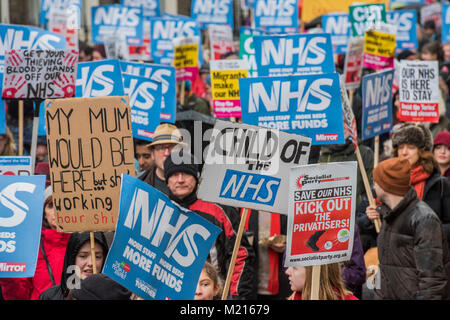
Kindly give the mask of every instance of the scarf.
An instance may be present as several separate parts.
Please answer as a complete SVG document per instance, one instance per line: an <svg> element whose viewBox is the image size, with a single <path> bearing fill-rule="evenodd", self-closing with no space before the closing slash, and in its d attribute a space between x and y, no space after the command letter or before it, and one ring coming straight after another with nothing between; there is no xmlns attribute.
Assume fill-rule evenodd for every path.
<svg viewBox="0 0 450 320"><path fill-rule="evenodd" d="M430 174L425 171L422 166L419 165L411 170L410 182L417 194L419 199L422 200L424 193L425 185L426 181L430 175Z"/></svg>

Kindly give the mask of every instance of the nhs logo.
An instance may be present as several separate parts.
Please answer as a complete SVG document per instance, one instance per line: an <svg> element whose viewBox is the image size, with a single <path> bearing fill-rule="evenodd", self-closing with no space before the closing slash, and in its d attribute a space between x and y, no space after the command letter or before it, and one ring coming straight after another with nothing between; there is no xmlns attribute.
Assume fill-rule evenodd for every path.
<svg viewBox="0 0 450 320"><path fill-rule="evenodd" d="M78 64L75 95L77 97L89 97L112 96L119 96L124 95L124 91L120 69L119 60L104 60L100 61L88 62Z"/></svg>
<svg viewBox="0 0 450 320"><path fill-rule="evenodd" d="M202 29L206 29L208 24L225 24L229 25L233 29L233 0L193 0L191 8L191 17L199 22Z"/></svg>
<svg viewBox="0 0 450 320"><path fill-rule="evenodd" d="M334 66L333 53L330 34L296 34L294 35L285 35L281 36L277 35L255 36L254 41L255 52L258 74L260 76L271 76L285 74L307 74L330 73L335 71Z"/></svg>
<svg viewBox="0 0 450 320"><path fill-rule="evenodd" d="M397 52L408 49L418 49L417 23L417 12L414 10L400 10L398 11L388 11L386 14L386 19L388 24L394 25L397 27L396 34L396 50Z"/></svg>
<svg viewBox="0 0 450 320"><path fill-rule="evenodd" d="M158 0L121 0L121 4L125 6L135 7L140 8L142 8L144 17L149 17L160 16L161 14L160 1Z"/></svg>
<svg viewBox="0 0 450 320"><path fill-rule="evenodd" d="M281 33L295 33L298 29L298 9L296 0L255 0L253 5L255 28L262 28L266 30Z"/></svg>
<svg viewBox="0 0 450 320"><path fill-rule="evenodd" d="M269 176L244 172L228 169L225 174L220 191L220 197L225 198L254 203L259 203L271 206L274 204L281 181L281 179Z"/></svg>
<svg viewBox="0 0 450 320"><path fill-rule="evenodd" d="M329 33L331 36L331 40L334 53L339 54L345 54L347 50L348 39L351 37L351 28L349 20L349 15L345 13L337 13L333 14L327 14L322 16L322 27L325 33Z"/></svg>

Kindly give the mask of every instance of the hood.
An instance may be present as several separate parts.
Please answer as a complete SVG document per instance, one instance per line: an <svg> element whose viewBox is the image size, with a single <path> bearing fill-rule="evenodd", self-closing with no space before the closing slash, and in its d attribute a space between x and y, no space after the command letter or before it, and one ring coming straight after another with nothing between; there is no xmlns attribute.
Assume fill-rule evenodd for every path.
<svg viewBox="0 0 450 320"><path fill-rule="evenodd" d="M90 241L90 232L84 232L80 233L76 232L77 233L72 233L68 241L64 260L63 271L61 277L61 289L64 296L67 296L68 291L67 284L68 279L72 283L71 277L73 274L73 270L71 269L68 270L69 266L75 265L76 256L79 250L85 243ZM94 237L95 241L101 245L103 249L104 257L106 258L108 252L108 248L107 241L105 235L101 232L94 232Z"/></svg>

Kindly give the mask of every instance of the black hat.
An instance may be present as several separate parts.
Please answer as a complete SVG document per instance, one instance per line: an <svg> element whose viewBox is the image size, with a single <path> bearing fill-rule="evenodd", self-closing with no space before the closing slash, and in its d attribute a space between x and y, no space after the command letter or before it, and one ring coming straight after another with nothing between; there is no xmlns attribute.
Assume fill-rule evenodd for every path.
<svg viewBox="0 0 450 320"><path fill-rule="evenodd" d="M413 145L420 149L420 148L427 151L431 151L433 147L433 139L431 131L427 128L421 123L406 122L402 124L397 128L393 130L392 143L394 149L399 147L402 144L408 144Z"/></svg>
<svg viewBox="0 0 450 320"><path fill-rule="evenodd" d="M89 276L85 279L81 281L81 285L79 289L72 289L72 295L75 299L80 300L129 300L131 296L132 292L127 289L118 283L102 273L98 273Z"/></svg>
<svg viewBox="0 0 450 320"><path fill-rule="evenodd" d="M402 51L397 55L397 60L400 61L406 59L411 56L416 54L412 51L407 49Z"/></svg>
<svg viewBox="0 0 450 320"><path fill-rule="evenodd" d="M197 165L194 157L190 153L183 150L175 150L167 157L164 163L164 173L166 184L170 176L178 172L183 172L192 175L198 181L200 174L198 165Z"/></svg>

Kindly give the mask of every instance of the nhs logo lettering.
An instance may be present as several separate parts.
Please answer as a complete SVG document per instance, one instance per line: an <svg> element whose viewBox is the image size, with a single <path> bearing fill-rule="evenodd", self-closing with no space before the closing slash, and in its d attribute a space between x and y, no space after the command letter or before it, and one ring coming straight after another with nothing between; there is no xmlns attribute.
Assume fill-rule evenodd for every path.
<svg viewBox="0 0 450 320"><path fill-rule="evenodd" d="M282 1L278 0L279 1L269 0L257 0L256 3L256 11L255 15L258 16L291 17L294 13L297 2L293 0Z"/></svg>
<svg viewBox="0 0 450 320"><path fill-rule="evenodd" d="M129 95L130 98L129 105L143 110L147 110L152 108L155 102L155 98L152 92L156 92L158 89L158 83L148 80L149 81L144 81L138 84L139 79L133 78L128 81L129 86L124 88L125 94Z"/></svg>
<svg viewBox="0 0 450 320"><path fill-rule="evenodd" d="M87 62L78 64L75 97L92 97L120 95L124 95L124 91L121 76L120 66L118 60L104 60L96 62Z"/></svg>
<svg viewBox="0 0 450 320"><path fill-rule="evenodd" d="M17 198L16 195L17 192L27 192L32 194L34 192L36 185L29 183L25 183L17 182L9 185L3 189L0 193L0 203L12 212L12 215L8 217L0 217L0 227L14 227L19 225L25 220L29 207L22 201Z"/></svg>
<svg viewBox="0 0 450 320"><path fill-rule="evenodd" d="M339 54L345 54L347 50L347 46L348 40L351 35L351 31L349 19L349 15L344 13L337 14L328 14L322 16L322 25L325 33L329 33L331 35L331 39L333 48L333 52Z"/></svg>
<svg viewBox="0 0 450 320"><path fill-rule="evenodd" d="M220 193L220 197L254 203L259 203L271 206L275 200L282 179L264 175L242 172L228 169L225 174L221 187Z"/></svg>
<svg viewBox="0 0 450 320"><path fill-rule="evenodd" d="M164 255L169 258L173 258L180 266L187 267L193 264L197 257L199 251L196 239L198 239L197 235L204 240L207 240L211 235L210 231L202 225L188 222L188 214L184 214L179 211L175 212L173 205L169 207L169 203L161 199L157 199L154 207L150 208L151 203L149 193L141 189L137 188L134 192L130 207L125 219L124 226L130 229L138 229L142 237L150 241L151 245L155 247L160 247L165 239L169 241L165 245Z"/></svg>
<svg viewBox="0 0 450 320"><path fill-rule="evenodd" d="M254 44L259 76L270 76L284 74L304 74L327 73L334 72L333 51L332 52L331 38L329 34L317 34L305 35L295 34L297 35L279 36L254 36Z"/></svg>
<svg viewBox="0 0 450 320"><path fill-rule="evenodd" d="M191 13L191 17L198 20L203 29L207 24L211 23L216 24L229 24L233 29L232 0L196 0L192 2Z"/></svg>
<svg viewBox="0 0 450 320"><path fill-rule="evenodd" d="M254 19L256 28L262 28L269 31L273 31L279 33L293 33L298 31L298 9L296 0L255 0L253 6L255 17Z"/></svg>
<svg viewBox="0 0 450 320"><path fill-rule="evenodd" d="M386 13L386 18L388 23L397 27L396 34L396 52L406 49L418 49L418 41L416 25L417 25L417 14L415 10L401 10L399 11L391 11Z"/></svg>

